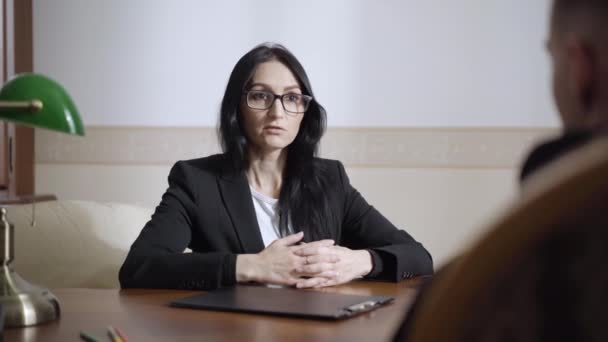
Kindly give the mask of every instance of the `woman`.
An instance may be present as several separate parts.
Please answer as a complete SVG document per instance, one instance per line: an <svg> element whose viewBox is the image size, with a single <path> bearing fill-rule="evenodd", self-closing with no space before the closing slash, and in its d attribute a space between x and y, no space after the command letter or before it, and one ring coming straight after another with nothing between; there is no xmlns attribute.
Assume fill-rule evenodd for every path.
<svg viewBox="0 0 608 342"><path fill-rule="evenodd" d="M169 187L152 217L133 244L119 274L122 288L135 287L202 289L206 290L250 281L307 288L337 285L359 277L365 277L396 281L413 276L432 273L432 259L428 252L406 232L399 230L365 201L351 185L340 162L315 158L318 145L325 129L326 115L322 106L314 99L309 80L302 66L290 52L280 45L264 44L253 49L240 59L232 72L222 101L219 132L224 153L199 159L176 162L169 175ZM186 247L192 248L192 253L182 253Z"/></svg>

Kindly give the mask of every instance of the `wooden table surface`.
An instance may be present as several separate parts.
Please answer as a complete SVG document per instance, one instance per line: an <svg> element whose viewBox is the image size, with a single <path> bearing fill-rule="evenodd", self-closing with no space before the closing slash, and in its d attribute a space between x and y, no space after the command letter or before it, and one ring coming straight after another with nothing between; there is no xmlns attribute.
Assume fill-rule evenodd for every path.
<svg viewBox="0 0 608 342"><path fill-rule="evenodd" d="M394 302L373 311L342 321L329 321L281 317L255 314L222 312L168 307L169 301L198 293L193 291L134 289L125 290L109 289L56 289L52 292L58 297L61 305L62 317L57 321L32 327L9 329L4 332L4 341L79 341L79 331L83 330L100 337L102 341L109 341L105 328L109 325L117 326L125 332L131 342L156 341L358 341L388 341L414 299L419 278L399 283L356 281L340 286L325 289L321 291L365 295L381 295L395 297Z"/></svg>

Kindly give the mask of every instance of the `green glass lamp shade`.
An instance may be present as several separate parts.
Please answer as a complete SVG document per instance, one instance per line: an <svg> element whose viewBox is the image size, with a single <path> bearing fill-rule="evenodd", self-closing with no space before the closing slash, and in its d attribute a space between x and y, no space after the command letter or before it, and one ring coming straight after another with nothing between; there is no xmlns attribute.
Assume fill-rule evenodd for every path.
<svg viewBox="0 0 608 342"><path fill-rule="evenodd" d="M84 128L78 112L73 102L63 87L56 82L42 75L30 73L18 75L11 79L4 85L0 91L0 119L17 122L26 125L54 130L66 133L84 136ZM42 108L37 109L29 108L15 108L10 105L6 106L6 103L30 102L30 101L37 100L42 104Z"/></svg>

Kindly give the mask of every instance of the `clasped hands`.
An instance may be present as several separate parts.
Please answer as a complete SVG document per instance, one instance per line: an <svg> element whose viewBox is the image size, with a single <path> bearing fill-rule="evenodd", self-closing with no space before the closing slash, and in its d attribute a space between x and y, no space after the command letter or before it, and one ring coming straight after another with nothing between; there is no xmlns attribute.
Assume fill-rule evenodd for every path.
<svg viewBox="0 0 608 342"><path fill-rule="evenodd" d="M301 243L304 234L300 232L295 234L276 240L258 254L242 254L237 256L236 274L238 282L253 281L263 283L294 286L298 288L306 288L331 286L345 283L355 278L367 275L372 270L372 262L370 253L366 250L355 250L335 245L334 240L321 240L308 243Z"/></svg>

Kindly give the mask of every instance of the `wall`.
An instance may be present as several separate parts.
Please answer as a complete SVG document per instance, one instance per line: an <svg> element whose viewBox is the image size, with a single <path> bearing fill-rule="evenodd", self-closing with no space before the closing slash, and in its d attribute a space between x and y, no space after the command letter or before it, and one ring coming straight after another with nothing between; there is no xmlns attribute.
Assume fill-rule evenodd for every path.
<svg viewBox="0 0 608 342"><path fill-rule="evenodd" d="M322 156L343 160L353 183L365 197L398 226L405 228L429 247L439 265L463 248L516 192L517 169L529 147L538 139L553 133L557 125L549 89L549 61L543 47L547 22L548 0L537 1L463 0L457 2L396 0L314 0L297 4L276 0L211 2L207 1L113 0L34 0L34 70L51 76L63 83L73 96L87 125L87 136L83 139L37 130L37 192L57 194L60 198L129 202L154 207L166 187L166 174L174 161L218 152L214 131L219 103L232 66L242 54L261 41L280 41L290 48L306 67L319 100L328 109L330 129L322 144Z"/></svg>
<svg viewBox="0 0 608 342"><path fill-rule="evenodd" d="M346 166L351 182L371 204L375 206L399 227L406 229L430 249L437 263L441 264L460 251L484 229L484 224L517 193L517 170L524 155L539 138L552 134L553 130L544 129L502 128L468 129L462 128L334 128L329 131L322 144L322 155L329 158L340 159ZM59 135L53 132L37 131L37 184L39 192L56 194L61 198L136 203L148 207L156 206L167 185L166 177L174 160L193 158L218 152L213 128L173 128L89 127L86 138Z"/></svg>
<svg viewBox="0 0 608 342"><path fill-rule="evenodd" d="M255 45L265 41L281 41L296 54L308 71L318 99L328 109L330 126L490 127L494 126L539 127L556 124L549 94L548 79L549 64L544 46L549 0L462 0L456 1L434 0L313 0L288 3L280 0L235 0L215 1L181 0L169 2L162 0L34 0L35 69L58 79L70 90L88 125L171 126L215 126L218 107L229 73L239 57Z"/></svg>

